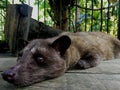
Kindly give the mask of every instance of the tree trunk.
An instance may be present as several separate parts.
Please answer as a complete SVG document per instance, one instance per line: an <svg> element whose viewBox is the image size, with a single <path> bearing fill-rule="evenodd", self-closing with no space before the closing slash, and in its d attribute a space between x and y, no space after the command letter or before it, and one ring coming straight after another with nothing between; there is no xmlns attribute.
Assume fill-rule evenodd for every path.
<svg viewBox="0 0 120 90"><path fill-rule="evenodd" d="M54 14L53 18L56 20L54 21L56 25L57 30L58 29L62 29L62 31L67 31L68 29L68 17L69 19L68 14L68 7L69 9L72 5L73 7L73 5L75 1L76 0L49 0L49 5L50 3L51 10Z"/></svg>

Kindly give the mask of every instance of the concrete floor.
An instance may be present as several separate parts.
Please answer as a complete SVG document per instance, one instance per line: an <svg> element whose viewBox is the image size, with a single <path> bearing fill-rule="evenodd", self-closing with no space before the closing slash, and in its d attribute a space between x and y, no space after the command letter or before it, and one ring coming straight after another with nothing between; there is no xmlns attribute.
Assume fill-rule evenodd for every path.
<svg viewBox="0 0 120 90"><path fill-rule="evenodd" d="M31 86L22 88L18 88L8 83L1 78L1 75L0 78L0 90L120 90L120 59L115 59L117 60L102 61L101 64L96 67L84 70L73 70L69 71L62 76L61 77L50 80L35 84ZM5 57L7 58L2 57L1 59L0 57L0 73L4 70L5 70L10 67L14 65L16 61L16 58L14 57Z"/></svg>

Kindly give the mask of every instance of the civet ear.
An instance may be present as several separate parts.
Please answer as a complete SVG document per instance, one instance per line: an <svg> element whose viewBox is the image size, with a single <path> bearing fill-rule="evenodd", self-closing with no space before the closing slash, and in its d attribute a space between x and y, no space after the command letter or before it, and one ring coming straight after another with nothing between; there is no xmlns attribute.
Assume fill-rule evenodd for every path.
<svg viewBox="0 0 120 90"><path fill-rule="evenodd" d="M64 35L60 37L54 41L51 45L53 48L59 52L60 52L60 55L64 55L66 51L69 47L71 44L71 40L68 36Z"/></svg>

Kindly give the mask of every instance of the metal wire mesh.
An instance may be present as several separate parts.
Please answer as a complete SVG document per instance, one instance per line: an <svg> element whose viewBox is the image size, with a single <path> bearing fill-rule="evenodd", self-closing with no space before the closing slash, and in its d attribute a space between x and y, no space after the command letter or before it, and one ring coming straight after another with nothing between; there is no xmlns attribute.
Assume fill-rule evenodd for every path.
<svg viewBox="0 0 120 90"><path fill-rule="evenodd" d="M96 5L94 1L96 0L84 0L84 5L82 4L80 0L75 0L76 2L76 4L74 4L74 8L71 10L72 9L68 8L68 25L68 29L66 30L75 32L78 31L101 31L109 33L112 33L119 36L117 37L120 37L120 19L120 0L117 1L119 2L113 3L113 2L111 3L112 0L106 0L106 4L107 3L105 7L103 3L104 3L104 0L100 0L99 7L100 8L96 8L95 5ZM46 24L48 24L48 19L46 17L48 13L48 7L47 5L48 1L46 0L34 0L37 1L37 10L36 16L37 14L37 20L40 21L41 21L41 18L43 18L42 22L43 21ZM3 31L4 29L4 25L5 17L2 16L3 12L4 13L6 12L2 9L0 9L0 30ZM41 6L41 2L43 1L44 3L44 8L43 17L41 17L40 17L41 12L40 8ZM9 3L13 4L17 4L16 3L16 0L5 0L6 2L6 8ZM21 1L20 4L23 1L25 1L26 4L31 5L31 0L18 0L20 1ZM115 9L117 14L117 15L112 17L111 15ZM53 19L50 19L53 25L52 25L53 27L56 22ZM111 22L111 19L114 17L115 19L116 21L114 23L114 19L112 24ZM95 17L96 11L99 15L99 17ZM62 22L60 22L60 30L62 27ZM113 24L117 21L118 26ZM111 27L112 26L113 26L112 28L116 30L114 30L112 31ZM61 3L61 9L63 7ZM54 18L50 16L49 16L49 18ZM60 20L62 20L62 17L60 17ZM62 15L62 11L60 14L61 14L60 16ZM79 12L79 16L78 14Z"/></svg>

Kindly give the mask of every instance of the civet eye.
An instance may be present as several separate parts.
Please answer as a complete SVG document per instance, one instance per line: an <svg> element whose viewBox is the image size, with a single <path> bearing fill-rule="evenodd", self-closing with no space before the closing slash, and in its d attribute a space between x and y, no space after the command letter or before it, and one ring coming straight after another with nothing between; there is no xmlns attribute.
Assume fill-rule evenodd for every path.
<svg viewBox="0 0 120 90"><path fill-rule="evenodd" d="M37 57L37 61L40 63L44 63L44 58L42 57Z"/></svg>
<svg viewBox="0 0 120 90"><path fill-rule="evenodd" d="M35 61L40 65L45 65L46 63L44 57L40 54L35 54L34 57Z"/></svg>

